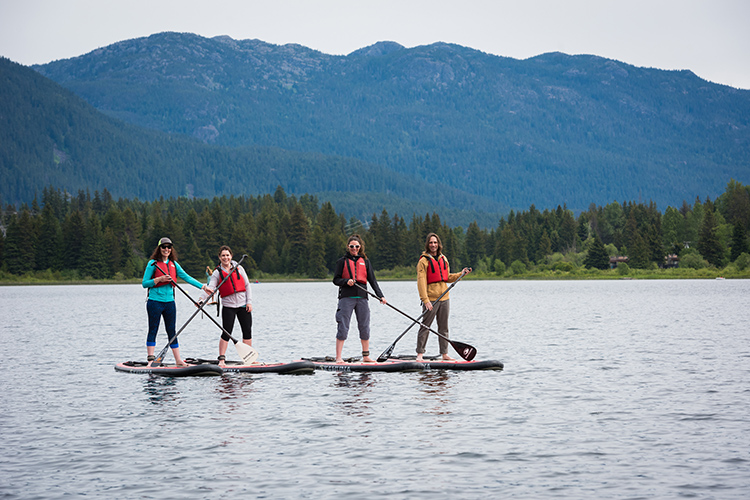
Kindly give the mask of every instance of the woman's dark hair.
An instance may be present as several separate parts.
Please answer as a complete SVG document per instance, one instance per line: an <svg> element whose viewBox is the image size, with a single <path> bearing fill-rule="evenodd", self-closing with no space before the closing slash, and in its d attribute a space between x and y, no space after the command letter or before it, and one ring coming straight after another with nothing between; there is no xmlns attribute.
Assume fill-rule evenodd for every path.
<svg viewBox="0 0 750 500"><path fill-rule="evenodd" d="M360 248L358 254L359 255L366 259L367 259L367 257L365 251L365 246L363 241L359 234L353 234L348 238L346 251L348 252L348 247L350 242L355 241L359 243L360 244Z"/></svg>
<svg viewBox="0 0 750 500"><path fill-rule="evenodd" d="M152 254L150 259L159 261L161 258L160 245L157 245ZM174 261L178 261L178 255L176 249L173 244L171 244L172 248L169 257L170 260Z"/></svg>
<svg viewBox="0 0 750 500"><path fill-rule="evenodd" d="M432 232L427 235L425 243L425 252L430 253L429 242L432 237L434 237L437 239L438 245L437 255L440 255L442 252L443 246L440 238L436 233Z"/></svg>
<svg viewBox="0 0 750 500"><path fill-rule="evenodd" d="M230 253L230 256L233 256L233 253L230 247L226 245L223 245L219 248L218 255L220 257L223 251L226 250Z"/></svg>

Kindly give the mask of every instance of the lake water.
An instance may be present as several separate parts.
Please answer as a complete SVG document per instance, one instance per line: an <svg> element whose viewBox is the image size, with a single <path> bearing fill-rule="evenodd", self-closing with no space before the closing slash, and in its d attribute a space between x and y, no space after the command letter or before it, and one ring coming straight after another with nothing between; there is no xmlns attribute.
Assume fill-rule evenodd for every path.
<svg viewBox="0 0 750 500"><path fill-rule="evenodd" d="M319 372L304 376L233 374L222 377L172 379L113 371L115 362L145 358L145 291L138 285L1 287L0 361L0 498L311 498L635 499L640 498L747 499L750 493L750 281L463 281L451 291L451 337L477 347L477 359L498 359L506 365L502 372L344 373ZM334 354L336 288L330 283L254 284L254 345L267 363ZM180 335L183 356L215 358L220 330L200 315ZM372 352L379 355L408 325L408 320L388 307L372 302ZM383 282L382 287L390 303L415 317L420 313L414 282ZM414 354L415 328L398 343L395 353ZM178 293L178 328L189 317L193 307ZM345 346L344 356L359 356L359 342L353 330ZM435 336L428 343L428 354L438 353ZM158 350L167 342L162 328L157 341Z"/></svg>

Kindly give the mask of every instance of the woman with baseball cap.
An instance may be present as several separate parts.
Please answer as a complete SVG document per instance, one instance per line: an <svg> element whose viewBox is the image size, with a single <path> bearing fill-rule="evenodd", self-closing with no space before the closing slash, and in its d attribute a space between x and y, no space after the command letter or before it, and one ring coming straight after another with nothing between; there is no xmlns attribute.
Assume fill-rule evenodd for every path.
<svg viewBox="0 0 750 500"><path fill-rule="evenodd" d="M197 288L207 290L207 286L203 284L186 273L177 261L177 253L171 240L165 237L160 239L150 258L143 275L142 286L148 289L147 311L149 328L146 342L148 361L153 362L157 333L162 316L169 339L174 339L170 346L174 355L175 363L179 366L186 366L180 355L178 342L175 336L176 310L174 295L174 283L178 277Z"/></svg>

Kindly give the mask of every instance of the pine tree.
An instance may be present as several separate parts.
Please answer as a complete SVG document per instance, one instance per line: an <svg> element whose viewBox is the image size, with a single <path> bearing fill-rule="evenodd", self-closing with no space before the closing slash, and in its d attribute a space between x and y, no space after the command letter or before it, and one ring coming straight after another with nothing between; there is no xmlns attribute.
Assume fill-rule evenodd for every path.
<svg viewBox="0 0 750 500"><path fill-rule="evenodd" d="M59 221L55 216L52 207L45 205L42 211L39 229L39 235L36 246L36 268L40 270L50 269L57 270L61 268L62 262L61 249L62 251L62 230Z"/></svg>
<svg viewBox="0 0 750 500"><path fill-rule="evenodd" d="M84 227L84 239L82 243L80 256L77 267L84 276L90 276L96 279L108 278L112 276L105 245L104 237L99 218L92 209Z"/></svg>
<svg viewBox="0 0 750 500"><path fill-rule="evenodd" d="M466 237L467 266L469 267L476 268L480 260L484 255L484 244L482 234L476 222L471 222L468 227Z"/></svg>
<svg viewBox="0 0 750 500"><path fill-rule="evenodd" d="M596 232L593 233L593 241L590 246L586 257L584 261L584 266L603 270L609 268L609 256L601 240Z"/></svg>
<svg viewBox="0 0 750 500"><path fill-rule="evenodd" d="M560 239L560 251L565 252L574 251L576 248L576 224L573 216L568 210L563 210L562 218L558 232Z"/></svg>
<svg viewBox="0 0 750 500"><path fill-rule="evenodd" d="M316 225L312 232L312 235L309 241L307 254L308 256L307 266L308 264L307 274L310 278L321 279L326 277L327 273L325 262L325 247L324 236L320 226Z"/></svg>
<svg viewBox="0 0 750 500"><path fill-rule="evenodd" d="M208 209L209 208L205 208L198 217L195 231L194 238L202 256L207 251L213 254L217 252L220 245L215 225L215 220Z"/></svg>
<svg viewBox="0 0 750 500"><path fill-rule="evenodd" d="M698 250L705 260L715 267L722 267L723 259L723 251L717 233L717 226L712 205L706 202L704 214L698 237Z"/></svg>
<svg viewBox="0 0 750 500"><path fill-rule="evenodd" d="M23 236L19 227L18 218L15 214L9 218L7 225L4 243L4 264L8 272L12 274L21 274L30 269L24 255L24 247Z"/></svg>
<svg viewBox="0 0 750 500"><path fill-rule="evenodd" d="M203 256L195 238L189 237L193 235L189 235L187 239L190 243L187 249L183 250L179 253L179 260L180 264L187 273L197 279L205 275L205 268L209 264Z"/></svg>
<svg viewBox="0 0 750 500"><path fill-rule="evenodd" d="M63 269L78 269L78 265L85 233L85 225L80 211L76 209L67 216L63 225Z"/></svg>
<svg viewBox="0 0 750 500"><path fill-rule="evenodd" d="M750 247L748 243L747 233L745 229L744 224L741 219L737 218L734 225L731 252L731 261L734 262L743 253L750 253Z"/></svg>
<svg viewBox="0 0 750 500"><path fill-rule="evenodd" d="M324 236L324 258L327 271L333 271L337 260L341 256L341 252L345 244L346 237L343 233L341 219L337 216L331 202L325 202L321 208L317 217L317 226L320 227L321 231Z"/></svg>
<svg viewBox="0 0 750 500"><path fill-rule="evenodd" d="M289 272L302 274L306 274L308 270L307 255L309 234L310 232L309 223L301 205L297 202L292 208L290 215L290 219L289 236L287 240L289 244L288 265Z"/></svg>
<svg viewBox="0 0 750 500"><path fill-rule="evenodd" d="M536 256L536 262L543 262L547 256L552 254L552 242L550 237L546 229L545 229L540 239L539 245Z"/></svg>
<svg viewBox="0 0 750 500"><path fill-rule="evenodd" d="M628 263L631 268L647 269L650 262L650 251L649 246L637 230L630 238L631 243L628 247Z"/></svg>

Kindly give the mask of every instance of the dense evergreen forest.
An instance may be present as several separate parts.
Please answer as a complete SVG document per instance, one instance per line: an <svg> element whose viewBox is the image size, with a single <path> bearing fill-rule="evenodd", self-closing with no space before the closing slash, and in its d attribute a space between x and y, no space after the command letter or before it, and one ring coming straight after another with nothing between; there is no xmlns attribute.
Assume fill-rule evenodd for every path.
<svg viewBox="0 0 750 500"><path fill-rule="evenodd" d="M244 265L252 276L280 275L289 278L330 278L336 260L343 254L347 235L359 232L364 238L367 255L381 275L410 276L429 232L440 234L452 267L472 266L480 276L519 276L531 271L564 274L587 269L608 269L611 256L627 256L628 262L619 266L618 272L629 269L655 269L665 264L667 255L679 255L680 266L694 269L731 266L744 271L750 264L748 229L750 222L750 187L731 180L723 194L714 201L696 199L660 213L654 203L614 202L601 207L593 204L578 216L563 206L541 212L532 205L527 211L513 212L499 220L497 227L486 231L473 222L467 228L447 226L436 213L412 216L408 222L399 214L375 213L366 224L337 213L329 201L321 204L313 195L288 196L280 186L273 195L216 197L211 199L168 198L149 202L132 199L114 199L108 191L72 195L53 187L45 188L40 199L18 207L8 204L2 211L2 238L0 242L0 278L8 281L20 276L32 279L128 279L140 277L159 237L168 236L174 241L180 262L192 276L203 278L205 267L217 265L217 247L228 243L237 255L248 254Z"/></svg>

